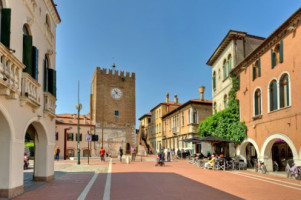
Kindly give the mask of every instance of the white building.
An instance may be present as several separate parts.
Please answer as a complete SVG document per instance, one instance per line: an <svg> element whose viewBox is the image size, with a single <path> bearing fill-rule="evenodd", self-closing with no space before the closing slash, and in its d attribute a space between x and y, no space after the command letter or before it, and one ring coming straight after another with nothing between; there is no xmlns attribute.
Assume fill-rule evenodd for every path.
<svg viewBox="0 0 301 200"><path fill-rule="evenodd" d="M53 0L0 0L0 13L1 17L0 44L0 158L1 162L0 167L0 197L12 197L23 192L23 171L24 137L27 132L34 138L35 144L35 156L34 179L38 181L47 181L53 179L54 175L54 165L53 160L55 140L55 113L56 91L56 80L55 61L56 51L56 26L61 22Z"/></svg>
<svg viewBox="0 0 301 200"><path fill-rule="evenodd" d="M209 59L206 64L212 67L212 91L213 107L212 105L213 112L222 110L226 108L229 97L229 93L232 86L232 81L229 75L230 71L256 48L262 43L265 38L247 34L248 33L244 32L230 30Z"/></svg>

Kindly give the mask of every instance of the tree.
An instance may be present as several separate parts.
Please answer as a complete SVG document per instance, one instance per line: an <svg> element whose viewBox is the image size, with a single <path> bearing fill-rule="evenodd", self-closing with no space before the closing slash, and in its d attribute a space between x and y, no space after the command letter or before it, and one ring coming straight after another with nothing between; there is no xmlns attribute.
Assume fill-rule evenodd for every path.
<svg viewBox="0 0 301 200"><path fill-rule="evenodd" d="M239 106L238 101L236 98L236 93L238 89L238 80L232 75L232 87L229 94L229 99L227 108L217 113L212 115L201 122L198 129L198 133L203 137L210 136L216 136L225 139L232 140L236 144L240 143L246 138L247 134L246 135L247 130L246 126L244 122L240 122L239 117Z"/></svg>

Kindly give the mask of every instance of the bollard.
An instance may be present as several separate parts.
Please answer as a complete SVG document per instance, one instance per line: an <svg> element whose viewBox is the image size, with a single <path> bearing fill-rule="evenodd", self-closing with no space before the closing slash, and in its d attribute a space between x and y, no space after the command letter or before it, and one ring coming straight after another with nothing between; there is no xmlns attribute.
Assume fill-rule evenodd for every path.
<svg viewBox="0 0 301 200"><path fill-rule="evenodd" d="M126 163L129 164L130 164L130 157L128 156L126 156Z"/></svg>

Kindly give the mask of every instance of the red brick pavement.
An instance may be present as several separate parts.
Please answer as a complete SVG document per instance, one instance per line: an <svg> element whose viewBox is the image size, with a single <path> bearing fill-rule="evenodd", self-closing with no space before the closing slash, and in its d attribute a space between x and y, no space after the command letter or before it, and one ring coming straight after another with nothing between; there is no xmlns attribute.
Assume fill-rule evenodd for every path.
<svg viewBox="0 0 301 200"><path fill-rule="evenodd" d="M184 161L177 161L168 163L163 167L155 166L155 162L134 162L130 164L120 163L115 159L112 166L111 200L125 200L129 199L133 200L144 199L149 200L154 199L158 200L162 199L166 200L171 199L253 199L259 200L262 199L291 199L295 200L300 199L301 193L301 181L294 180L285 178L259 174L244 171L236 172L205 170L197 167ZM84 174L68 174L61 177L34 190L22 195L15 199L50 199L77 199L92 177L94 173L88 173ZM87 200L102 199L106 182L106 174L99 174L98 177L86 197ZM97 165L97 163L92 164Z"/></svg>

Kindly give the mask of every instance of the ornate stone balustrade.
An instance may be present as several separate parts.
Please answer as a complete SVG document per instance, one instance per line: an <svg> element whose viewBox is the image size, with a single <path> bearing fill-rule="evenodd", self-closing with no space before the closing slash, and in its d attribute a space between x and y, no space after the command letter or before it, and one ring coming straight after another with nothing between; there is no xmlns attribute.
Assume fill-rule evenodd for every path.
<svg viewBox="0 0 301 200"><path fill-rule="evenodd" d="M38 95L38 90L40 86L40 84L27 73L23 72L22 75L22 81L21 98L22 105L25 102L36 108L40 106L40 98Z"/></svg>
<svg viewBox="0 0 301 200"><path fill-rule="evenodd" d="M44 112L48 113L51 117L55 117L55 112L56 104L55 106L56 100L56 99L53 95L48 92L44 92Z"/></svg>
<svg viewBox="0 0 301 200"><path fill-rule="evenodd" d="M22 70L26 67L1 43L0 44L0 95L5 95L12 98L16 98L18 96L21 84L21 76Z"/></svg>

